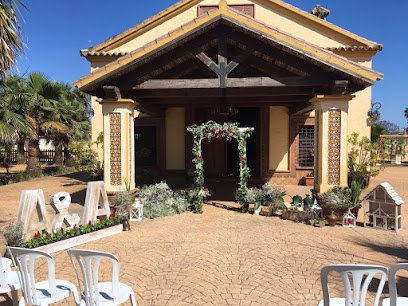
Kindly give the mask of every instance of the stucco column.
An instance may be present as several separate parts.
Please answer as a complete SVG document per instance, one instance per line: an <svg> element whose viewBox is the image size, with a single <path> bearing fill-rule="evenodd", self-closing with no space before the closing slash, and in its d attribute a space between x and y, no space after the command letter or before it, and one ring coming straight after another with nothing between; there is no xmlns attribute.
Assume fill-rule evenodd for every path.
<svg viewBox="0 0 408 306"><path fill-rule="evenodd" d="M311 99L315 109L315 155L314 174L315 178L314 189L318 192L324 192L336 185L347 186L348 156L347 144L348 142L348 109L349 101L355 97L352 95L319 95Z"/></svg>
<svg viewBox="0 0 408 306"><path fill-rule="evenodd" d="M130 99L103 99L98 102L102 104L103 122L103 129L104 139L103 143L104 159L104 181L107 192L116 192L126 190L126 185L129 185L131 190L135 188L135 184L134 127L134 108L135 102Z"/></svg>

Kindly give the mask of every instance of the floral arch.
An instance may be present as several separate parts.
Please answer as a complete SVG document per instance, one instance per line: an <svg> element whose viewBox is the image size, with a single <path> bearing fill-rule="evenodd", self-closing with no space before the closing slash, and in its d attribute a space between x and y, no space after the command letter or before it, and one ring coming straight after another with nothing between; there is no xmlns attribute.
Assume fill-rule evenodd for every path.
<svg viewBox="0 0 408 306"><path fill-rule="evenodd" d="M248 190L247 184L250 177L250 170L247 164L246 148L247 142L247 138L251 136L254 128L239 128L237 123L225 123L221 125L213 121L209 121L198 126L196 125L188 127L187 130L193 134L194 142L192 152L194 156L193 162L195 166L194 187L194 193L195 213L202 213L202 205L207 192L204 189L204 161L202 157L202 148L201 146L202 140L206 139L209 141L212 139L223 139L230 140L235 139L238 141L238 145L240 164L240 178L239 187L237 191L237 199L244 209L246 204L244 198Z"/></svg>

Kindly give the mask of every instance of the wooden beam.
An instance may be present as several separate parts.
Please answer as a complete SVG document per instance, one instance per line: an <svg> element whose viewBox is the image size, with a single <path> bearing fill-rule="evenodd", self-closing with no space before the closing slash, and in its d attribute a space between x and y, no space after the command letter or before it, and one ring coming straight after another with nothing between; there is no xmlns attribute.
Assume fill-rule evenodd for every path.
<svg viewBox="0 0 408 306"><path fill-rule="evenodd" d="M223 89L219 88L204 88L198 89L194 88L168 89L130 89L127 94L137 98L159 98L176 97L180 98L193 97L239 97L241 96L246 97L269 96L283 96L292 95L312 97L316 95L316 92L319 92L320 87L306 87L302 88L292 87L249 87L245 88L227 88Z"/></svg>
<svg viewBox="0 0 408 306"><path fill-rule="evenodd" d="M116 99L121 99L122 97L121 93L119 88L115 86L103 86L103 89L105 94L105 98Z"/></svg>
<svg viewBox="0 0 408 306"><path fill-rule="evenodd" d="M226 37L224 32L223 31L219 33L218 44L218 66L220 70L219 77L218 75L219 83L219 87L221 88L225 88L227 87L226 83L227 79L227 74L226 70L227 66L227 42Z"/></svg>
<svg viewBox="0 0 408 306"><path fill-rule="evenodd" d="M233 71L238 65L242 63L242 61L246 59L254 50L254 48L252 47L248 47L247 49L243 51L243 52L227 65L226 72L227 75Z"/></svg>
<svg viewBox="0 0 408 306"><path fill-rule="evenodd" d="M295 106L290 109L290 115L302 115L307 112L311 111L315 108L314 107L309 101L308 103L304 103Z"/></svg>
<svg viewBox="0 0 408 306"><path fill-rule="evenodd" d="M165 115L165 114L164 110L158 107L153 105L149 105L145 103L139 103L135 105L135 109L138 111L145 113L152 116L160 117L164 117Z"/></svg>
<svg viewBox="0 0 408 306"><path fill-rule="evenodd" d="M320 78L310 77L281 77L277 78L263 77L250 77L248 78L230 78L226 80L226 88L236 88L259 87L299 87L318 86L322 87L330 85L326 80ZM202 89L219 88L218 80L214 78L210 79L164 79L166 80L159 79L149 80L141 84L135 86L131 89Z"/></svg>
<svg viewBox="0 0 408 306"><path fill-rule="evenodd" d="M203 52L200 52L196 54L196 57L208 67L218 75L220 75L221 72L220 69L216 63Z"/></svg>
<svg viewBox="0 0 408 306"><path fill-rule="evenodd" d="M341 95L345 93L348 85L348 80L336 80L331 86L331 94L336 95Z"/></svg>
<svg viewBox="0 0 408 306"><path fill-rule="evenodd" d="M222 97L187 97L182 99L173 97L164 98L140 98L138 99L148 105L176 105L191 104L196 105L200 104L205 105L212 105L220 103L227 103L231 105L246 105L251 106L257 104L261 104L265 105L274 104L293 106L297 106L301 103L305 103L308 101L308 97L302 96L291 96L274 96L270 97L266 96L252 97L226 97L225 99Z"/></svg>

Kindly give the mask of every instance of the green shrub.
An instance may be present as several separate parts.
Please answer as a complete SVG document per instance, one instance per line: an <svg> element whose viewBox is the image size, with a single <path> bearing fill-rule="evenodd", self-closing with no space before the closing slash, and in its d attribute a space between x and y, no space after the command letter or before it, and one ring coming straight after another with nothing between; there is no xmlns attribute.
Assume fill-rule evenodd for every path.
<svg viewBox="0 0 408 306"><path fill-rule="evenodd" d="M287 195L286 194L282 187L274 184L270 184L266 183L262 186L263 196L263 205L268 206L272 206L274 209L285 208L283 196Z"/></svg>
<svg viewBox="0 0 408 306"><path fill-rule="evenodd" d="M115 206L115 209L116 213L120 219L121 220L128 220L130 216L129 217L130 210L134 202L134 199L127 190L122 192L118 193L115 197L113 201Z"/></svg>
<svg viewBox="0 0 408 306"><path fill-rule="evenodd" d="M179 193L174 193L165 182L161 182L153 185L143 186L138 192L138 197L141 203L144 205L143 210L144 217L149 219L158 218L171 215L178 214L187 210L188 204L187 200Z"/></svg>
<svg viewBox="0 0 408 306"><path fill-rule="evenodd" d="M330 211L334 211L338 209L341 209L348 208L352 207L351 200L352 196L351 193L351 189L347 187L334 186L334 187L324 193L320 196L321 205L322 207L326 207L330 209Z"/></svg>
<svg viewBox="0 0 408 306"><path fill-rule="evenodd" d="M7 242L8 246L17 246L23 241L25 237L24 232L24 227L22 222L17 222L19 223L9 225L6 227L1 231Z"/></svg>

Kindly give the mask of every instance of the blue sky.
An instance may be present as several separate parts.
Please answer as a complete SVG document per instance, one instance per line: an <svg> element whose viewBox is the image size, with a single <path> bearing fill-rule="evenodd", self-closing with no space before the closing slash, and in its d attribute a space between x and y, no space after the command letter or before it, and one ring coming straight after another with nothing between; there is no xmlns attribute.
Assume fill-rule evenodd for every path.
<svg viewBox="0 0 408 306"><path fill-rule="evenodd" d="M90 71L90 66L87 60L79 55L79 50L92 46L135 25L169 6L173 4L178 0L121 1L101 0L72 0L68 1L44 0L29 1L24 1L31 12L21 10L25 21L22 26L24 31L24 40L27 45L25 57L19 59L18 66L21 74L37 70L43 72L52 79L70 83ZM385 74L384 80L377 82L373 87L373 101L382 103L381 113L383 119L391 121L402 127L407 125L403 112L408 105L408 100L406 91L408 66L408 42L406 38L408 29L408 1L399 1L387 2L379 0L287 0L287 2L306 11L310 11L317 3L329 8L331 12L328 21L375 42L384 44L384 50L380 52L374 57L373 68Z"/></svg>

